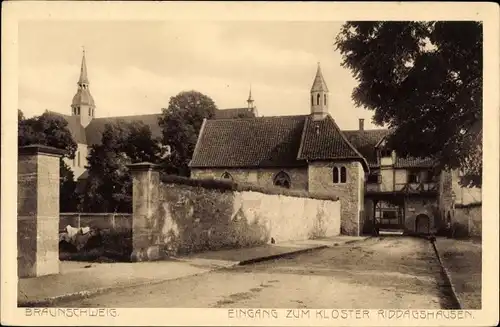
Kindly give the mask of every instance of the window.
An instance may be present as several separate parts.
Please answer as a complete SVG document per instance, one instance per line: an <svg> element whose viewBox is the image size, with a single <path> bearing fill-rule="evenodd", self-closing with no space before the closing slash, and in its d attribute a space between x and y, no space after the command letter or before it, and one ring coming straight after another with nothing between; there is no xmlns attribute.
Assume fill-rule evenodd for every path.
<svg viewBox="0 0 500 327"><path fill-rule="evenodd" d="M369 174L367 178L367 182L370 183L380 183L381 181L381 176L379 172L377 171L374 172Z"/></svg>
<svg viewBox="0 0 500 327"><path fill-rule="evenodd" d="M317 94L317 105L320 105L320 94Z"/></svg>
<svg viewBox="0 0 500 327"><path fill-rule="evenodd" d="M233 180L232 176L228 172L224 172L222 175L222 179L231 180Z"/></svg>
<svg viewBox="0 0 500 327"><path fill-rule="evenodd" d="M333 170L333 182L334 184L341 183L346 183L347 175L346 168L344 167L334 167Z"/></svg>
<svg viewBox="0 0 500 327"><path fill-rule="evenodd" d="M312 94L311 95L311 105L314 105L314 98Z"/></svg>
<svg viewBox="0 0 500 327"><path fill-rule="evenodd" d="M77 160L78 164L78 167L80 167L80 153L81 152L77 151L77 158L78 162Z"/></svg>
<svg viewBox="0 0 500 327"><path fill-rule="evenodd" d="M325 93L324 95L324 103L325 107L327 103L327 97Z"/></svg>
<svg viewBox="0 0 500 327"><path fill-rule="evenodd" d="M336 167L334 167L333 170L333 182L334 184L339 183L339 169Z"/></svg>
<svg viewBox="0 0 500 327"><path fill-rule="evenodd" d="M277 186L286 188L290 188L291 184L289 175L286 173L282 171L275 176L274 181L274 185Z"/></svg>
<svg viewBox="0 0 500 327"><path fill-rule="evenodd" d="M341 183L346 183L346 169L345 167L341 167L340 171L341 179L340 177Z"/></svg>
<svg viewBox="0 0 500 327"><path fill-rule="evenodd" d="M88 110L88 115L91 116L91 112L92 110L90 107Z"/></svg>
<svg viewBox="0 0 500 327"><path fill-rule="evenodd" d="M383 157L391 157L392 153L392 151L388 149L382 149L380 152L380 156Z"/></svg>
<svg viewBox="0 0 500 327"><path fill-rule="evenodd" d="M419 181L419 176L418 171L408 171L408 183L418 183Z"/></svg>

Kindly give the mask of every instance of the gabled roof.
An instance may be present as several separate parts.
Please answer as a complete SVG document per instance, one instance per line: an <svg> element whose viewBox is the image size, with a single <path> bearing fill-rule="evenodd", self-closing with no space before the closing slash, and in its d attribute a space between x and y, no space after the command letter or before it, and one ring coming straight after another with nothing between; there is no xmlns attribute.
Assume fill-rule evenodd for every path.
<svg viewBox="0 0 500 327"><path fill-rule="evenodd" d="M131 122L138 122L142 121L146 125L150 127L152 134L153 138L161 137L162 133L161 129L158 123L158 119L161 114L148 114L144 115L138 115L130 116L114 117L94 118L85 129L88 145L100 144L105 127L106 124L111 124L116 123L121 120L122 121L130 123Z"/></svg>
<svg viewBox="0 0 500 327"><path fill-rule="evenodd" d="M255 117L254 111L252 109L246 108L230 108L226 109L220 109L216 111L215 115L215 119L224 119L243 118L250 118Z"/></svg>
<svg viewBox="0 0 500 327"><path fill-rule="evenodd" d="M300 149L297 158L300 160L324 160L353 159L361 161L365 168L368 169L368 165L363 157L350 143L345 137L331 116L327 115L324 119L316 121L309 116L307 118L303 133Z"/></svg>
<svg viewBox="0 0 500 327"><path fill-rule="evenodd" d="M79 117L77 116L71 116L52 111L48 111L51 115L56 115L65 119L68 123L67 127L71 134L75 142L81 144L86 144L87 142L85 129L80 123Z"/></svg>
<svg viewBox="0 0 500 327"><path fill-rule="evenodd" d="M260 117L254 118L205 120L199 136L190 166L194 168L211 167L243 167L248 168L253 167L257 168L274 167L292 167L305 166L306 162L302 160L296 160L304 124L307 116L303 115L291 116Z"/></svg>
<svg viewBox="0 0 500 327"><path fill-rule="evenodd" d="M106 124L115 123L121 120L125 122L137 122L141 121L150 127L153 137L161 137L162 133L161 129L158 123L158 119L161 114L151 114L127 116L115 117L105 117L92 119L88 126L85 128L80 124L78 116L71 116L51 111L51 113L63 117L68 123L68 128L77 143L92 145L95 144L100 144L103 132ZM232 108L230 109L218 109L215 114L215 119L230 119L240 117L256 117L253 111L247 108Z"/></svg>
<svg viewBox="0 0 500 327"><path fill-rule="evenodd" d="M379 166L375 147L390 131L386 129L375 129L373 130L349 130L343 131L343 133L349 141L360 153L364 157L368 163L369 167L375 167Z"/></svg>
<svg viewBox="0 0 500 327"><path fill-rule="evenodd" d="M307 166L307 160L341 160L348 159L360 161L367 170L368 164L359 153L344 137L338 127L330 116L319 122L311 120L309 115L261 117L245 119L217 120L206 120L200 133L190 166L194 168L239 168L292 167Z"/></svg>

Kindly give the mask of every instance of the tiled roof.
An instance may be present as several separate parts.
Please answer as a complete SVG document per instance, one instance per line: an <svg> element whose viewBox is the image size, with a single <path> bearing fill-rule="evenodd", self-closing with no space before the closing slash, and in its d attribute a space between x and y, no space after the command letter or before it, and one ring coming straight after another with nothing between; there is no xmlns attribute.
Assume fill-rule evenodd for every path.
<svg viewBox="0 0 500 327"><path fill-rule="evenodd" d="M385 129L377 129L373 130L349 130L343 131L343 133L349 141L363 156L367 161L370 167L376 167L380 164L377 161L375 146L379 141L389 133L389 130Z"/></svg>
<svg viewBox="0 0 500 327"><path fill-rule="evenodd" d="M306 161L296 159L304 126L307 115L292 116L259 117L255 118L206 120L202 128L193 156L190 166L194 168L209 167L277 167L306 166Z"/></svg>
<svg viewBox="0 0 500 327"><path fill-rule="evenodd" d="M68 123L67 127L71 133L73 138L74 139L76 143L82 144L86 144L87 143L85 130L83 126L80 124L79 117L77 116L70 116L58 113L59 112L47 111L51 114L59 116L65 119Z"/></svg>
<svg viewBox="0 0 500 327"><path fill-rule="evenodd" d="M94 118L85 129L87 140L89 146L95 144L100 144L105 127L105 124L116 123L120 120L127 122L137 122L142 121L146 125L150 127L153 137L159 137L163 134L160 127L158 124L158 119L161 114L145 114L147 115L124 116L120 117L116 117Z"/></svg>
<svg viewBox="0 0 500 327"><path fill-rule="evenodd" d="M432 159L428 158L414 158L408 157L406 158L396 158L396 162L394 166L396 168L429 168L433 167L434 163Z"/></svg>
<svg viewBox="0 0 500 327"><path fill-rule="evenodd" d="M150 127L153 137L161 137L162 133L160 126L158 124L158 119L161 114L151 114L127 116L115 117L94 118L85 129L80 124L77 116L70 116L61 114L56 112L51 112L65 118L68 123L68 127L72 133L73 136L78 143L89 144L87 145L99 144L106 124L115 123L119 120L127 122L136 122L141 121ZM255 117L253 112L247 108L233 108L229 109L220 109L216 111L215 118L218 119L228 119L235 118L239 116L246 117Z"/></svg>
<svg viewBox="0 0 500 327"><path fill-rule="evenodd" d="M216 111L215 115L215 119L224 119L243 118L251 118L255 117L255 115L252 109L246 108L230 108L226 109L220 109Z"/></svg>
<svg viewBox="0 0 500 327"><path fill-rule="evenodd" d="M261 117L245 119L217 120L206 120L199 137L190 166L194 168L221 167L293 167L306 165L306 160L319 160L352 159L361 161L365 168L368 168L366 162L361 156L344 137L333 120L330 116L321 121L316 122L311 120L309 115Z"/></svg>
<svg viewBox="0 0 500 327"><path fill-rule="evenodd" d="M331 116L329 115L325 118L316 122L308 116L304 129L300 149L298 155L298 160L323 160L346 159L353 159L360 160L367 170L368 165L363 157L350 143L345 137Z"/></svg>

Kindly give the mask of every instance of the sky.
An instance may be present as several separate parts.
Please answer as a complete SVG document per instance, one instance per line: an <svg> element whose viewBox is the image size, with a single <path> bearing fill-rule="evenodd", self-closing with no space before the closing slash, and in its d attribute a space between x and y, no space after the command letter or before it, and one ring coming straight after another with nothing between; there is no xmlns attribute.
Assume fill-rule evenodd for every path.
<svg viewBox="0 0 500 327"><path fill-rule="evenodd" d="M169 99L182 91L195 90L210 96L220 109L245 107L250 87L260 116L306 114L310 113L309 94L319 61L330 92L329 112L342 129L358 129L358 118L365 118L365 128L378 128L371 124L372 112L355 106L351 98L352 90L357 84L348 69L341 67L341 57L333 44L343 22L239 21L24 21L19 23L19 107L26 116L39 115L46 109L70 115L70 103L77 89L83 47L85 47L90 88L96 104L95 117L120 116L155 113L168 106Z"/></svg>

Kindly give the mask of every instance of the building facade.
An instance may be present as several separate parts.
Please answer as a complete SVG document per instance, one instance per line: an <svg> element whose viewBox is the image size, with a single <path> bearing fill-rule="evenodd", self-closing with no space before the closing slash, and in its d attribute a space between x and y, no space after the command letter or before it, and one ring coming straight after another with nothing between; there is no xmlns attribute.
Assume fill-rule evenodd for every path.
<svg viewBox="0 0 500 327"><path fill-rule="evenodd" d="M444 218L448 212L444 199L449 198L452 204L452 184L457 185L456 177L450 175L450 187L443 187L442 172L435 172L432 160L425 158L402 158L386 146L386 139L389 134L387 129L365 130L363 118L359 120L359 130L341 130L329 112L329 92L319 65L310 92L310 115L260 117L226 120L206 120L203 124L190 165L192 178L230 179L238 182L253 183L263 186L276 186L337 195L341 202L341 228L343 234L356 235L371 233L376 229L395 229L409 233L436 233L445 223Z"/></svg>

